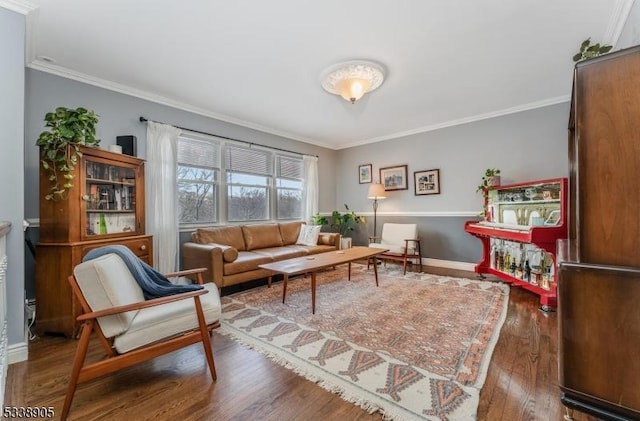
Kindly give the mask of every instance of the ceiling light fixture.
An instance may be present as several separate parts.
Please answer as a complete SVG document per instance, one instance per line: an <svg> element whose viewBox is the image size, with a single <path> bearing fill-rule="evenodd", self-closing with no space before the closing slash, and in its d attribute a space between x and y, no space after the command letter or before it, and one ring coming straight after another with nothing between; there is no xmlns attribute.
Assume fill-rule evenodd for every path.
<svg viewBox="0 0 640 421"><path fill-rule="evenodd" d="M359 60L355 60L336 64L326 69L322 74L321 80L323 88L330 93L339 95L353 104L366 93L374 90L380 86L384 80L385 74L384 68L380 65L371 61Z"/></svg>

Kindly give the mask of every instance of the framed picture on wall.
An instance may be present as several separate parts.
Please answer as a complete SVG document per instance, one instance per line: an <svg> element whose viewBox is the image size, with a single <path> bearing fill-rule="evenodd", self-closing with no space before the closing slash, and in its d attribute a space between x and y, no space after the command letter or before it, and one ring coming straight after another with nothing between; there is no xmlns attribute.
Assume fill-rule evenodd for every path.
<svg viewBox="0 0 640 421"><path fill-rule="evenodd" d="M367 183L371 183L372 181L372 164L363 164L358 167L359 179L359 183L362 184Z"/></svg>
<svg viewBox="0 0 640 421"><path fill-rule="evenodd" d="M440 182L439 169L433 169L431 170L418 171L414 172L414 187L415 195L421 195L440 194Z"/></svg>
<svg viewBox="0 0 640 421"><path fill-rule="evenodd" d="M408 190L407 175L407 165L399 165L397 166L380 168L380 182L384 185L385 191L400 190Z"/></svg>

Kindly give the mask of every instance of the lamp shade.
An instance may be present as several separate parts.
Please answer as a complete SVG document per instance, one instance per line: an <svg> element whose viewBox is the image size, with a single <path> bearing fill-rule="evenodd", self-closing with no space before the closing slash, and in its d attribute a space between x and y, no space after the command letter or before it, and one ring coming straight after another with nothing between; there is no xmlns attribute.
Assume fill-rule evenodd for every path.
<svg viewBox="0 0 640 421"><path fill-rule="evenodd" d="M383 185L378 183L375 183L370 185L368 192L368 199L385 199L386 197L386 192Z"/></svg>
<svg viewBox="0 0 640 421"><path fill-rule="evenodd" d="M385 75L385 69L379 64L374 62L363 60L354 60L349 62L340 63L330 67L324 71L321 77L322 87L327 91L333 94L339 95L346 100L354 103L365 94L378 88L383 82Z"/></svg>

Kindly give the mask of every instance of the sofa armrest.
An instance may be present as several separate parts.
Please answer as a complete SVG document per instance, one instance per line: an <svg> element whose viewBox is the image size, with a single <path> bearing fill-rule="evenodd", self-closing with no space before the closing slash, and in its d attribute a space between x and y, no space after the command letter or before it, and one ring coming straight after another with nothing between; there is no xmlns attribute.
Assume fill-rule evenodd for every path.
<svg viewBox="0 0 640 421"><path fill-rule="evenodd" d="M340 234L338 233L330 233L320 232L318 238L318 245L332 245L336 247L336 249L340 249Z"/></svg>
<svg viewBox="0 0 640 421"><path fill-rule="evenodd" d="M191 242L185 242L182 247L183 265L183 269L205 268L208 270L203 274L204 282L214 282L218 288L222 288L223 266L224 262L223 257L223 249L211 244L199 244ZM188 275L192 280L197 281L197 278L193 275Z"/></svg>

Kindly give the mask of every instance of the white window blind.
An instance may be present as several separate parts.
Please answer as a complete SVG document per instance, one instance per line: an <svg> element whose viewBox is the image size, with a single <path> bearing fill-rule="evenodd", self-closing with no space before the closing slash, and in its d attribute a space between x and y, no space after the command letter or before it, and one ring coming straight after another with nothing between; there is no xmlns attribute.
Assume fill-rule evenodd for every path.
<svg viewBox="0 0 640 421"><path fill-rule="evenodd" d="M303 177L303 166L301 158L297 158L286 156L278 155L276 158L276 177L288 178L289 179L301 180Z"/></svg>
<svg viewBox="0 0 640 421"><path fill-rule="evenodd" d="M269 176L272 176L272 154L267 151L256 149L246 148L233 145L227 145L225 155L225 167L227 171Z"/></svg>
<svg viewBox="0 0 640 421"><path fill-rule="evenodd" d="M209 140L205 141L191 138L180 137L178 143L177 157L178 163L193 166L220 169L220 144Z"/></svg>

